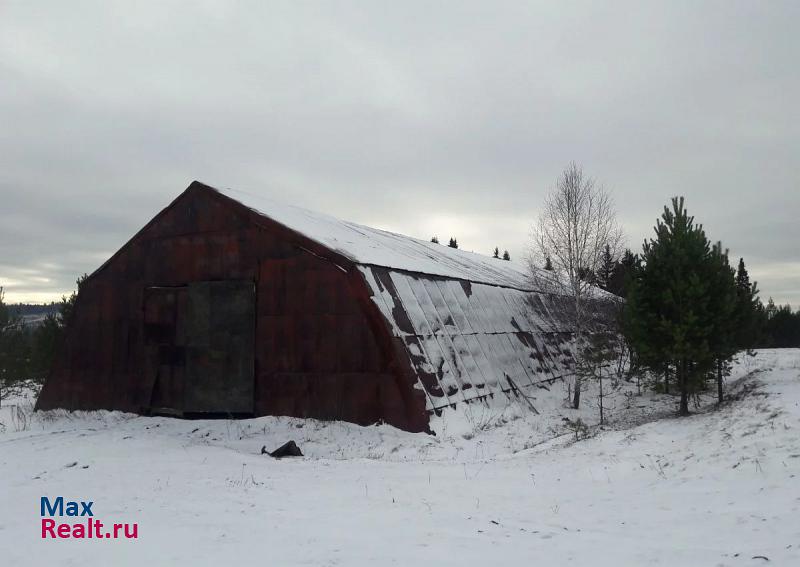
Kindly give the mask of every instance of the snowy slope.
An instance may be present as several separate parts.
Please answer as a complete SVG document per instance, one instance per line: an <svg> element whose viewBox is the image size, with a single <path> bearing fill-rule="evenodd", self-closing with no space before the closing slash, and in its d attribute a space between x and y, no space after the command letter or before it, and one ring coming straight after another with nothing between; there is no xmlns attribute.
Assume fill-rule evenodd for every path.
<svg viewBox="0 0 800 567"><path fill-rule="evenodd" d="M515 564L616 566L665 565L764 565L796 565L800 564L800 350L762 351L756 359L741 362L729 387L737 398L718 412L705 405L695 417L646 421L673 409L675 400L667 396L624 397L628 384L610 400L615 425L575 444L563 417L596 421L596 408L589 402L579 415L562 407L560 390L542 391L534 402L542 415L533 416L522 408L474 408L468 413L449 412L435 422L437 437L402 432L386 426L369 427L281 418L262 418L244 421L185 421L103 412L38 414L27 428L14 418L8 400L0 412L6 430L0 434L0 553L7 565L217 565L221 564L310 565L511 565ZM40 540L39 498L44 495L93 500L97 518L139 524L139 540ZM308 455L300 459L277 461L259 454L262 444L272 448L292 437ZM29 400L12 400L24 408Z"/></svg>

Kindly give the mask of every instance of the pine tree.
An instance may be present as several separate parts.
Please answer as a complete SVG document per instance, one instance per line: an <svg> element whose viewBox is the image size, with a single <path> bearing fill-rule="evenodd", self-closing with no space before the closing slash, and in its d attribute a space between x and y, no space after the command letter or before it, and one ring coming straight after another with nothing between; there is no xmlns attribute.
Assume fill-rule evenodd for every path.
<svg viewBox="0 0 800 567"><path fill-rule="evenodd" d="M620 297L627 297L627 280L632 273L639 262L639 257L627 248L619 262L615 262L607 283L604 289Z"/></svg>
<svg viewBox="0 0 800 567"><path fill-rule="evenodd" d="M635 254L627 248L620 262L620 268L623 274L620 288L621 290L621 296L627 297L627 292L630 276L634 274L637 269L641 267L641 259L638 254Z"/></svg>
<svg viewBox="0 0 800 567"><path fill-rule="evenodd" d="M609 287L611 283L613 273L617 263L611 251L611 248L607 243L603 251L600 265L596 275L597 277L597 284L604 290L609 291Z"/></svg>
<svg viewBox="0 0 800 567"><path fill-rule="evenodd" d="M629 249L626 249L620 261L616 262L607 291L623 298L627 298L629 287L642 266L640 257ZM635 349L626 335L621 332L619 346L622 354L619 358L620 364L627 359L627 373L628 380L635 375L637 383L637 389L640 393L641 374ZM615 322L619 329L624 329L625 310L624 304L620 304L616 311ZM665 379L664 390L668 394L668 369L665 369L664 375ZM620 367L618 374L622 374L622 368Z"/></svg>
<svg viewBox="0 0 800 567"><path fill-rule="evenodd" d="M751 288L748 271L747 272L743 258L741 256L737 267L736 278L736 282L737 290L745 291L749 292Z"/></svg>
<svg viewBox="0 0 800 567"><path fill-rule="evenodd" d="M710 301L706 315L707 320L710 327L709 338L709 346L714 358L714 370L716 377L718 404L723 402L723 378L730 373L730 361L738 350L736 338L737 308L737 289L734 271L729 264L727 251L723 251L721 243L718 242L712 249L711 260L708 265L709 272L707 277L711 285Z"/></svg>
<svg viewBox="0 0 800 567"><path fill-rule="evenodd" d="M457 250L458 246L457 239L451 237L449 242L448 246L452 248L456 248Z"/></svg>
<svg viewBox="0 0 800 567"><path fill-rule="evenodd" d="M56 353L64 335L64 328L61 321L60 316L54 313L50 313L45 318L43 322L33 332L33 371L36 378L41 379L45 378L51 367Z"/></svg>
<svg viewBox="0 0 800 567"><path fill-rule="evenodd" d="M749 350L755 347L759 336L760 304L756 282L750 282L743 258L740 258L736 273L736 334L735 339L737 347L744 350Z"/></svg>
<svg viewBox="0 0 800 567"><path fill-rule="evenodd" d="M12 313L4 302L4 293L0 287L0 399L4 390L11 384L31 377L31 367L32 359L30 333L18 313Z"/></svg>
<svg viewBox="0 0 800 567"><path fill-rule="evenodd" d="M68 325L74 311L74 308L78 298L79 293L84 282L88 279L88 275L85 273L76 280L77 290L72 292L69 296L62 296L62 300L59 311L60 311L60 324L62 328Z"/></svg>
<svg viewBox="0 0 800 567"><path fill-rule="evenodd" d="M663 372L664 367L671 363L674 368L681 395L679 414L688 415L688 397L699 390L715 358L709 344L713 327L710 320L710 312L713 308L711 298L715 288L707 275L714 270L710 244L701 225L696 225L685 209L683 198L673 198L671 211L667 206L655 228L656 238L645 242L643 246L642 265L631 282L625 309L625 332L635 351L639 363L655 372Z"/></svg>
<svg viewBox="0 0 800 567"><path fill-rule="evenodd" d="M499 254L499 248L497 247L495 247L493 254L493 258L498 259L499 259L500 255Z"/></svg>
<svg viewBox="0 0 800 567"><path fill-rule="evenodd" d="M510 261L511 258L509 252L506 250L505 250L502 257L503 260Z"/></svg>
<svg viewBox="0 0 800 567"><path fill-rule="evenodd" d="M440 244L439 243L438 237L434 235L431 239L431 242L436 244Z"/></svg>
<svg viewBox="0 0 800 567"><path fill-rule="evenodd" d="M768 320L773 318L777 312L777 309L772 297L769 297L767 305L765 309L765 313Z"/></svg>

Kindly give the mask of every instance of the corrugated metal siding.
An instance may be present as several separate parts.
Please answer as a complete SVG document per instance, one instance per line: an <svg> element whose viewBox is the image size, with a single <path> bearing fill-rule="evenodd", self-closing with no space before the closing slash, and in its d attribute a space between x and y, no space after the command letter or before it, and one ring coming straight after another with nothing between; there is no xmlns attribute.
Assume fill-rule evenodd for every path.
<svg viewBox="0 0 800 567"><path fill-rule="evenodd" d="M362 265L359 269L373 293L372 299L388 323L393 335L403 341L407 348L411 364L418 377L418 386L426 392L428 411L491 395L503 395L511 390L509 378L520 388L528 388L560 377L569 371L572 361L571 338L559 300L552 296L510 288Z"/></svg>

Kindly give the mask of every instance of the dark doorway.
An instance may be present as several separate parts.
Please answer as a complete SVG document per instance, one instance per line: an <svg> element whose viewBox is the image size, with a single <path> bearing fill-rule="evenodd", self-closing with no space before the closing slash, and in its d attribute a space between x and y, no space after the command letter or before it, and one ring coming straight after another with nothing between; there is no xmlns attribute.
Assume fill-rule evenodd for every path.
<svg viewBox="0 0 800 567"><path fill-rule="evenodd" d="M252 416L254 405L255 286L252 281L229 281L195 282L183 287L155 287L147 289L145 295L145 338L152 393L148 410L152 413L193 417Z"/></svg>
<svg viewBox="0 0 800 567"><path fill-rule="evenodd" d="M152 287L145 290L144 301L144 328L147 381L149 388L149 402L146 408L147 413L182 415L185 377L185 334L183 328L179 325L184 319L177 314L185 312L188 287Z"/></svg>

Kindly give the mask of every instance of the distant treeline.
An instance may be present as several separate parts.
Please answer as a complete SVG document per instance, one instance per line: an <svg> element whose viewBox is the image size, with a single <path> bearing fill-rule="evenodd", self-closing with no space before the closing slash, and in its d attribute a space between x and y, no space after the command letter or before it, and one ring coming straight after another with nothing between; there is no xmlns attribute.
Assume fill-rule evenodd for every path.
<svg viewBox="0 0 800 567"><path fill-rule="evenodd" d="M758 339L758 345L763 348L777 348L800 347L800 310L793 312L790 305L776 306L771 297L761 314L760 331Z"/></svg>
<svg viewBox="0 0 800 567"><path fill-rule="evenodd" d="M750 286L749 276L745 267L744 260L740 258L736 273L737 286L741 293L749 288L753 301L752 312L753 320L747 323L751 339L750 345L754 348L800 348L800 309L793 311L790 304L778 306L770 296L765 306L757 296L759 292L754 281ZM607 249L602 268L598 274L587 274L586 277L599 287L620 297L626 298L632 276L635 280L636 271L641 267L641 257L630 250L626 250L619 261L614 261Z"/></svg>
<svg viewBox="0 0 800 567"><path fill-rule="evenodd" d="M59 346L63 340L66 323L70 317L77 298L77 292L63 297L61 302L44 305L6 305L3 290L0 286L0 399L6 388L22 381L43 382L49 371ZM77 281L79 288L86 275Z"/></svg>
<svg viewBox="0 0 800 567"><path fill-rule="evenodd" d="M50 314L58 313L62 302L52 302L48 304L31 304L21 303L8 305L7 308L11 318L21 318L22 320L37 319L42 318Z"/></svg>

